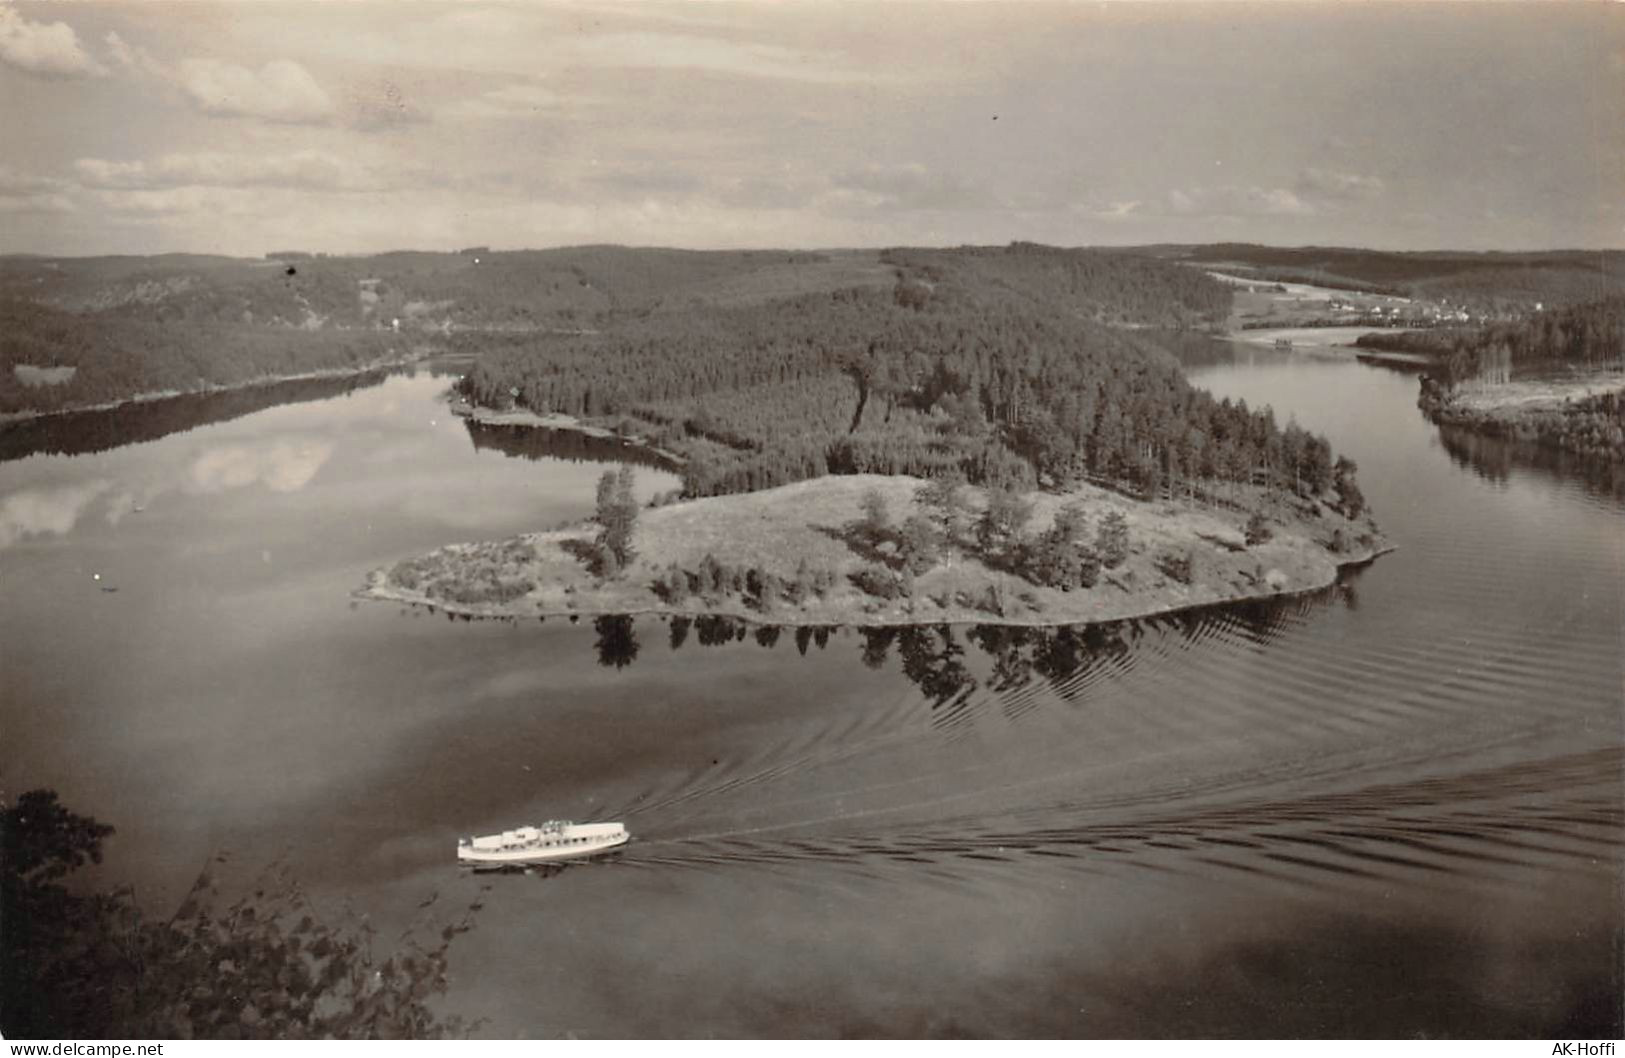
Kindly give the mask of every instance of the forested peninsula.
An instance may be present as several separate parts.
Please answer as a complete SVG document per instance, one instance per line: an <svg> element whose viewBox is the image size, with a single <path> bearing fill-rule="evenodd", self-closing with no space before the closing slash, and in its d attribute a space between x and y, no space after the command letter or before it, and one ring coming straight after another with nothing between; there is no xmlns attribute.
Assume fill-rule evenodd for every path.
<svg viewBox="0 0 1625 1058"><path fill-rule="evenodd" d="M582 423L671 455L682 488L640 511L630 500L630 480L603 482L594 522L499 543L454 546L373 573L361 594L475 614L540 616L636 612L725 613L783 623L896 623L971 621L1047 624L1110 619L1327 585L1340 565L1369 560L1386 546L1366 507L1353 461L1337 457L1323 437L1190 386L1150 328L1218 328L1230 311L1230 289L1196 269L1143 257L1019 244L1010 247L883 251L884 279L752 298L705 299L622 316L586 333L451 334L450 341L479 354L456 395L476 408Z"/></svg>
<svg viewBox="0 0 1625 1058"><path fill-rule="evenodd" d="M1433 365L1422 381L1418 404L1431 421L1509 440L1533 444L1599 460L1625 463L1625 295L1616 294L1602 299L1540 311L1520 320L1478 328L1448 328L1363 335L1358 347L1425 355Z"/></svg>

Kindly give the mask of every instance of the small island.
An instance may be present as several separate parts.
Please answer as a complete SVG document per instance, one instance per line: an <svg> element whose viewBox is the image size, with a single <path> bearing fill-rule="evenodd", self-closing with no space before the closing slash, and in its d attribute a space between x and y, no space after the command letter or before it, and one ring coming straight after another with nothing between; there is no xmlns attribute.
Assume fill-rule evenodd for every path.
<svg viewBox="0 0 1625 1058"><path fill-rule="evenodd" d="M1146 502L1086 484L1064 493L995 493L961 484L900 476L854 475L821 478L742 495L694 499L622 514L612 500L593 522L499 541L452 545L374 572L358 595L485 617L588 616L629 613L714 614L784 625L958 623L1049 625L1106 621L1322 588L1333 582L1340 567L1367 562L1389 546L1366 511L1347 518L1333 497L1279 503L1270 516L1186 502Z"/></svg>

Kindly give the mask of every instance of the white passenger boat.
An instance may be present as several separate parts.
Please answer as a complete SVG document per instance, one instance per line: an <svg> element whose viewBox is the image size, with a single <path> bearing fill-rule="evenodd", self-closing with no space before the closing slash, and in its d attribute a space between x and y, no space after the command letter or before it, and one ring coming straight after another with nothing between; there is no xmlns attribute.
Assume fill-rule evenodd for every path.
<svg viewBox="0 0 1625 1058"><path fill-rule="evenodd" d="M459 839L457 853L459 864L475 867L527 866L590 857L624 844L629 840L629 834L622 823L577 824L561 821L550 821L538 826L527 826L493 835Z"/></svg>

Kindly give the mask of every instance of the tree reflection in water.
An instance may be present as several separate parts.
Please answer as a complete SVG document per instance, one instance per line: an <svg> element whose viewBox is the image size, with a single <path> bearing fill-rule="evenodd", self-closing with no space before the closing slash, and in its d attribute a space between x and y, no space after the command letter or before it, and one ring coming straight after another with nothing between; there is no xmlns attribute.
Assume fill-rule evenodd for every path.
<svg viewBox="0 0 1625 1058"><path fill-rule="evenodd" d="M959 722L982 690L997 699L1011 720L1037 703L1026 690L1040 685L1061 701L1080 701L1096 671L1129 665L1144 638L1193 644L1213 636L1266 644L1319 609L1336 602L1352 608L1359 604L1354 585L1360 570L1347 571L1337 585L1319 592L1228 604L1134 620L1050 627L995 625L912 625L851 628L862 665L879 672L894 664L925 699L942 725ZM814 648L827 649L836 626L784 626L754 623L728 616L709 614L667 616L669 648L674 651L695 644L709 648L735 646L751 639L759 647L773 650L788 631L801 657ZM621 669L635 661L639 648L633 616L595 618L595 647L600 665Z"/></svg>
<svg viewBox="0 0 1625 1058"><path fill-rule="evenodd" d="M290 380L206 393L184 394L162 399L129 403L106 409L70 411L12 423L0 431L0 463L36 455L81 455L106 451L236 419L282 405L330 399L380 385L394 375L410 373L411 367L396 367L345 376Z"/></svg>
<svg viewBox="0 0 1625 1058"><path fill-rule="evenodd" d="M680 471L681 464L661 453L618 437L597 436L572 430L522 425L487 424L466 419L465 424L475 450L495 450L511 457L533 460L554 459L575 462L608 463L629 463L671 472Z"/></svg>
<svg viewBox="0 0 1625 1058"><path fill-rule="evenodd" d="M1531 468L1549 473L1559 478L1580 482L1587 491L1596 496L1618 500L1625 499L1625 467L1606 459L1590 458L1560 449L1524 441L1488 436L1463 427L1441 425L1437 427L1441 446L1454 463L1493 483L1506 484L1515 468Z"/></svg>
<svg viewBox="0 0 1625 1058"><path fill-rule="evenodd" d="M634 618L630 615L597 616L594 621L596 636L595 646L599 665L619 670L632 664L636 659L640 649L634 625Z"/></svg>

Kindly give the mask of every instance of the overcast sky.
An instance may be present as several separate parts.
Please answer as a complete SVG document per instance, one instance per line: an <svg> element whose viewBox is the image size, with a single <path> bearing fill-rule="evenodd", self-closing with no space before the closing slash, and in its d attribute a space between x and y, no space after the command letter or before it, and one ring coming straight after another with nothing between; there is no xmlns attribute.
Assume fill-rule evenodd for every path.
<svg viewBox="0 0 1625 1058"><path fill-rule="evenodd" d="M1235 240L1409 248L1625 247L1625 4L1316 4L647 3L39 4L0 2L0 251L66 253L373 251L392 248L533 247L599 242L700 247L832 247L1035 240L1064 245Z"/></svg>

